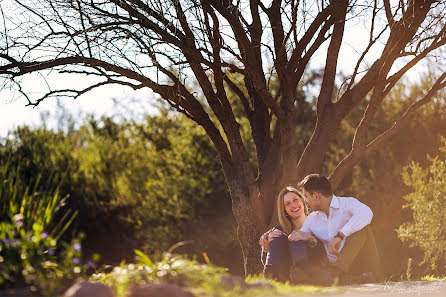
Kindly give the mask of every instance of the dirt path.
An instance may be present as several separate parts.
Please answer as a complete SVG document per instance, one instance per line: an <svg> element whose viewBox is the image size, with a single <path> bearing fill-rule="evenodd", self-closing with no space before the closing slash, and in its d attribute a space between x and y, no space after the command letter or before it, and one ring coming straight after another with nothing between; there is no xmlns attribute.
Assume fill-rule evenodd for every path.
<svg viewBox="0 0 446 297"><path fill-rule="evenodd" d="M391 297L396 296L401 297L405 296L414 297L446 297L446 280L441 280L437 281L427 281L405 282L397 282L381 284L369 284L353 286L341 287L341 291L339 293L325 294L326 296L335 297L345 296L352 297L381 297L387 296Z"/></svg>
<svg viewBox="0 0 446 297"><path fill-rule="evenodd" d="M407 297L405 296L414 297L446 297L446 280L440 280L438 281L428 281L406 282L400 282L380 284L369 284L353 286L340 287L338 292L334 293L303 295L299 294L294 297L318 297L322 296L331 297L382 297L386 296L391 297ZM9 290L9 291L0 291L0 297L39 297L28 290Z"/></svg>

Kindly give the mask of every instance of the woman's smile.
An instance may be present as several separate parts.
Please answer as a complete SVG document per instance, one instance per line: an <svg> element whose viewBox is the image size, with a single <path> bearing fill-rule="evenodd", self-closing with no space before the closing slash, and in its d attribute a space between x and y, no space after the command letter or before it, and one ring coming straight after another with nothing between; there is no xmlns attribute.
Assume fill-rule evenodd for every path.
<svg viewBox="0 0 446 297"><path fill-rule="evenodd" d="M303 204L299 196L292 192L288 192L284 197L284 203L285 211L289 216L297 218L303 214Z"/></svg>

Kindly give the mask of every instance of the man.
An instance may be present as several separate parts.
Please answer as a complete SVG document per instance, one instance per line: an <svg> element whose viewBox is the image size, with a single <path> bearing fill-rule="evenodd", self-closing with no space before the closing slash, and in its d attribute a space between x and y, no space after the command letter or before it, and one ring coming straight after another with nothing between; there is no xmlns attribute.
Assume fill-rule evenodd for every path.
<svg viewBox="0 0 446 297"><path fill-rule="evenodd" d="M303 179L300 184L307 202L313 211L305 221L300 231L313 235L322 241L326 251L329 262L326 267L312 267L311 274L316 284L330 285L340 279L349 276L360 281L373 281L379 277L379 259L374 238L369 226L373 216L371 209L366 205L351 197L338 197L333 195L330 182L327 178L316 174L310 174ZM367 278L362 280L358 277Z"/></svg>

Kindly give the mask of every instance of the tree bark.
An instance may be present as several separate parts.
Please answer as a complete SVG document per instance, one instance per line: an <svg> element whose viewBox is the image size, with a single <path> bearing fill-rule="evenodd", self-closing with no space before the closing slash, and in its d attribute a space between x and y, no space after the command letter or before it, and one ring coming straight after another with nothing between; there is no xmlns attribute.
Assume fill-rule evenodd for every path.
<svg viewBox="0 0 446 297"><path fill-rule="evenodd" d="M326 107L321 117L323 120L318 119L313 133L298 163L296 171L297 173L294 182L297 182L308 174L320 172L326 152L327 152L330 144L335 138L337 129L340 123L340 120L335 112L335 107L331 104Z"/></svg>
<svg viewBox="0 0 446 297"><path fill-rule="evenodd" d="M248 186L243 184L243 179L240 179L233 176L228 184L232 201L232 209L237 225L237 237L240 244L243 257L243 265L245 276L259 274L262 270L260 255L261 249L258 241L265 228L255 210L252 206L248 191Z"/></svg>

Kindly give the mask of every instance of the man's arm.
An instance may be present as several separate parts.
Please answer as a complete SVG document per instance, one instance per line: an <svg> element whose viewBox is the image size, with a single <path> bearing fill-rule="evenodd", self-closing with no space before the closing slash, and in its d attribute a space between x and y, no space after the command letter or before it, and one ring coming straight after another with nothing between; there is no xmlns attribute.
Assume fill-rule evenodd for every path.
<svg viewBox="0 0 446 297"><path fill-rule="evenodd" d="M347 210L352 216L348 222L341 228L340 232L346 237L360 230L371 223L372 218L373 214L372 210L366 205L362 203L355 198L342 198L343 200L344 206Z"/></svg>
<svg viewBox="0 0 446 297"><path fill-rule="evenodd" d="M304 240L306 240L308 244L309 247L314 248L317 244L317 240L311 230L310 225L310 220L308 217L304 222L303 226L301 227L300 232L302 232L306 234L308 236L304 236Z"/></svg>

